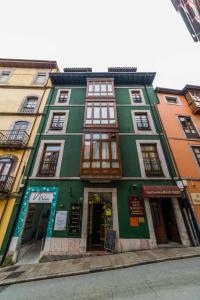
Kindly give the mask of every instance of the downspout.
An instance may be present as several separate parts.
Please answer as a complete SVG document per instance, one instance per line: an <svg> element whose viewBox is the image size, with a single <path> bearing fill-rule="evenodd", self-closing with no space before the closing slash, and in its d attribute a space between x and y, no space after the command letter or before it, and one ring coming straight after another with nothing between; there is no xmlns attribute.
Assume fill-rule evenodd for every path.
<svg viewBox="0 0 200 300"><path fill-rule="evenodd" d="M200 234L197 222L189 200L184 186L183 197L184 201L185 199L186 204L189 209L190 215L187 213L188 220L185 220L185 224L187 229L188 234L193 245L199 245L200 238ZM172 162L175 168L176 172L178 176L178 180L182 180L180 176L177 164L175 158L168 141L166 132L161 119L158 109L156 104L154 104L155 110L156 113L161 125L167 147L170 153L172 158ZM166 155L170 171L170 176L172 173L168 157ZM176 184L176 182L173 176L171 176L175 184ZM182 213L184 219L186 218L185 214ZM159 101L157 94L155 92L157 100ZM182 202L181 204L181 210L183 209L182 205L184 204ZM150 105L152 108L152 105L150 101ZM163 140L161 143L162 143L163 146ZM146 85L145 88L146 90ZM153 112L154 114L154 109ZM188 223L189 220L189 225Z"/></svg>
<svg viewBox="0 0 200 300"><path fill-rule="evenodd" d="M49 103L51 103L53 92L52 86L50 87L50 91L49 95L51 93L48 105L46 114L42 117L40 123L43 120L42 128L41 129L38 136L38 140L36 145L33 149L33 157L30 165L29 168L25 182L23 187L22 194L17 197L15 203L16 209L14 213L15 208L13 208L13 210L12 215L10 219L12 219L13 214L15 213L15 219L12 225L12 227L8 240L5 251L1 260L0 264L1 266L6 256L6 254L9 248L11 240L13 235L17 220L18 213L20 212L21 206L23 202L22 200L24 197L28 183L33 165L36 157L36 151L38 148L40 141L41 136L43 131L45 122L49 112L50 107ZM44 84L44 88L40 103L38 107L38 113L39 111L45 94L47 89L49 78L48 76L48 79L45 85ZM32 129L30 134L30 138L32 133L38 116L37 115L33 123ZM21 160L21 162L24 157L25 153L25 150L24 152ZM51 73L53 69L54 68L51 68L49 73ZM21 179L19 183L20 185L22 180ZM19 203L18 204L17 199L19 199ZM29 159L30 158L30 154L28 158Z"/></svg>

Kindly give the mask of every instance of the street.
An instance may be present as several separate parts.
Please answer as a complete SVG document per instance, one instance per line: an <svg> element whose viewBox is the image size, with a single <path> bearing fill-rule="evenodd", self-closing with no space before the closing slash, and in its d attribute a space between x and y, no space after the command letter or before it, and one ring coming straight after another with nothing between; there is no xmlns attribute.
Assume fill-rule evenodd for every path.
<svg viewBox="0 0 200 300"><path fill-rule="evenodd" d="M192 258L177 261L173 261L135 267L117 270L70 277L32 282L28 283L11 285L11 286L0 287L0 300L30 300L37 299L41 300L46 299L68 299L72 300L79 299L95 300L111 299L142 300L151 299L174 300L179 299L183 300L187 299L196 300L200 300L200 258Z"/></svg>

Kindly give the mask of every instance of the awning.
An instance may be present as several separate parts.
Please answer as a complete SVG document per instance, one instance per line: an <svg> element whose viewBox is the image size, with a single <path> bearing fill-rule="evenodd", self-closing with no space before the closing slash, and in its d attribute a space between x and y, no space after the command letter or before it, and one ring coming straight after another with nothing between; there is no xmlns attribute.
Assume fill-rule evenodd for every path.
<svg viewBox="0 0 200 300"><path fill-rule="evenodd" d="M149 198L150 197L179 197L181 196L181 192L179 188L176 186L142 186L141 190L142 196L142 197L146 198L145 197Z"/></svg>

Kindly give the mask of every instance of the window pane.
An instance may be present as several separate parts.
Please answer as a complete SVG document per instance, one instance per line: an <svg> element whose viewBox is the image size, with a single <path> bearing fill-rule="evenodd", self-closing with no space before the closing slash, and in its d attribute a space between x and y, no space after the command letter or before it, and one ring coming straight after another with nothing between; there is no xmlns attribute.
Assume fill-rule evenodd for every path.
<svg viewBox="0 0 200 300"><path fill-rule="evenodd" d="M95 92L99 92L100 91L100 87L99 83L95 83L94 86L94 90Z"/></svg>
<svg viewBox="0 0 200 300"><path fill-rule="evenodd" d="M92 124L92 120L86 120L86 124L88 125Z"/></svg>
<svg viewBox="0 0 200 300"><path fill-rule="evenodd" d="M102 113L102 118L107 118L108 117L107 114L107 107L102 107L101 111Z"/></svg>
<svg viewBox="0 0 200 300"><path fill-rule="evenodd" d="M92 168L100 168L100 162L92 162Z"/></svg>
<svg viewBox="0 0 200 300"><path fill-rule="evenodd" d="M98 134L93 134L93 139L99 139L100 137L100 135Z"/></svg>
<svg viewBox="0 0 200 300"><path fill-rule="evenodd" d="M89 88L88 86L89 92L91 92L93 91L93 84L89 84Z"/></svg>
<svg viewBox="0 0 200 300"><path fill-rule="evenodd" d="M85 168L90 168L90 163L88 162L83 162L82 167Z"/></svg>
<svg viewBox="0 0 200 300"><path fill-rule="evenodd" d="M119 163L118 162L114 162L113 164L112 162L112 168L119 168Z"/></svg>
<svg viewBox="0 0 200 300"><path fill-rule="evenodd" d="M93 159L99 159L100 157L100 143L96 141L93 141Z"/></svg>
<svg viewBox="0 0 200 300"><path fill-rule="evenodd" d="M110 162L102 162L102 168L110 168Z"/></svg>
<svg viewBox="0 0 200 300"><path fill-rule="evenodd" d="M101 92L106 92L106 84L102 84L101 87Z"/></svg>
<svg viewBox="0 0 200 300"><path fill-rule="evenodd" d="M85 134L85 139L91 139L91 134Z"/></svg>
<svg viewBox="0 0 200 300"><path fill-rule="evenodd" d="M109 159L109 146L108 142L102 142L102 159Z"/></svg>
<svg viewBox="0 0 200 300"><path fill-rule="evenodd" d="M87 109L87 118L90 119L92 118L92 109L93 108L89 107Z"/></svg>
<svg viewBox="0 0 200 300"><path fill-rule="evenodd" d="M98 107L94 107L94 118L100 118L100 108Z"/></svg>
<svg viewBox="0 0 200 300"><path fill-rule="evenodd" d="M103 138L104 140L109 138L108 134L102 134L101 136L102 140Z"/></svg>
<svg viewBox="0 0 200 300"><path fill-rule="evenodd" d="M84 159L89 159L90 157L90 142L89 141L85 141L84 152Z"/></svg>
<svg viewBox="0 0 200 300"><path fill-rule="evenodd" d="M112 159L117 159L117 146L116 142L111 142L112 155Z"/></svg>
<svg viewBox="0 0 200 300"><path fill-rule="evenodd" d="M93 124L100 124L100 119L98 120L93 120Z"/></svg>
<svg viewBox="0 0 200 300"><path fill-rule="evenodd" d="M112 119L114 119L114 108L113 107L109 107L109 112L111 120Z"/></svg>
<svg viewBox="0 0 200 300"><path fill-rule="evenodd" d="M108 92L112 92L112 84L108 84Z"/></svg>

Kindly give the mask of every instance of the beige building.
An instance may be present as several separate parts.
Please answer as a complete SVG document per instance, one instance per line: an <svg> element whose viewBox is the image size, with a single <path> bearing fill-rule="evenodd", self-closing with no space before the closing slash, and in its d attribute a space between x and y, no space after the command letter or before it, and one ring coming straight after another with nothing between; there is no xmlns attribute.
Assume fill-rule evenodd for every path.
<svg viewBox="0 0 200 300"><path fill-rule="evenodd" d="M54 72L58 70L56 61L35 60L0 59L0 261L5 253L8 245L10 236L17 211L18 206L17 199L22 187L21 181L23 172L32 148L40 121L43 115L44 108L51 89L51 84L49 78L49 72Z"/></svg>

